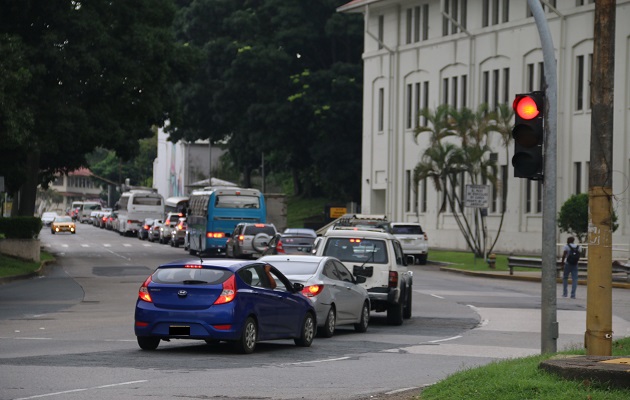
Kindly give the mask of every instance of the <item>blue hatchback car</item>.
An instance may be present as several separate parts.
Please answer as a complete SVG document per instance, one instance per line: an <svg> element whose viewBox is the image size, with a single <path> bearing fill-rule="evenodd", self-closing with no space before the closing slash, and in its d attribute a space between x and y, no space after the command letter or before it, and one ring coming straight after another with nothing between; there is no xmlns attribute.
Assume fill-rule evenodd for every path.
<svg viewBox="0 0 630 400"><path fill-rule="evenodd" d="M300 284L291 282L273 266L263 262L223 259L194 259L173 262L159 266L146 280L140 288L135 310L135 332L139 346L145 350L156 350L161 340L180 339L199 339L211 343L223 340L232 343L237 351L244 353L253 353L257 342L275 339L293 339L298 346L309 347L313 340L317 324L315 311L311 303L301 292L305 288Z"/></svg>

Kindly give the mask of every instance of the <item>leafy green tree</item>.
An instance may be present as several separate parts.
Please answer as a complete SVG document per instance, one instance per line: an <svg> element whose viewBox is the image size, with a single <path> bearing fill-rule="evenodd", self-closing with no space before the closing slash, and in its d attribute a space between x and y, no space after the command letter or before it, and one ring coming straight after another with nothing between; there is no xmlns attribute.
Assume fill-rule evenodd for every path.
<svg viewBox="0 0 630 400"><path fill-rule="evenodd" d="M114 150L122 159L129 159L138 152L138 139L152 136L150 128L154 125L162 126L176 109L171 88L185 70L186 46L176 46L171 28L175 10L173 0L141 0L126 2L95 0L89 2L34 0L27 2L12 0L0 0L0 45L10 56L0 67L12 72L7 79L0 78L0 86L7 87L8 107L3 107L0 119L10 123L0 126L0 135L13 139L0 141L0 149L4 159L0 165L0 175L16 172L21 180L9 182L12 193L20 191L19 215L33 215L37 184L46 188L54 174L86 166L86 155L99 146Z"/></svg>
<svg viewBox="0 0 630 400"><path fill-rule="evenodd" d="M225 143L233 162L242 173L243 185L250 186L252 172L260 167L263 152L267 168L278 171L290 171L297 194L325 193L331 197L358 198L360 180L359 173L361 122L361 52L363 36L361 16L341 16L335 10L344 1L260 0L199 0L180 3L175 26L177 38L200 54L196 78L177 88L182 105L182 119L177 121L177 129L169 135L172 141L204 139Z"/></svg>
<svg viewBox="0 0 630 400"><path fill-rule="evenodd" d="M579 243L585 243L588 233L588 216L589 198L587 193L581 193L570 196L563 204L558 214L557 221L560 232L565 232L575 236ZM618 217L613 209L612 216L613 223L612 225L613 233L620 226L617 222Z"/></svg>

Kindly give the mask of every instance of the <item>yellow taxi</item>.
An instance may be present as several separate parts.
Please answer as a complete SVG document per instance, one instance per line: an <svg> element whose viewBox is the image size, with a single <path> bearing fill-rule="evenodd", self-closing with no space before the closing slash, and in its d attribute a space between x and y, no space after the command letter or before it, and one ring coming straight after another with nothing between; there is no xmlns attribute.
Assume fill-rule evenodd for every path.
<svg viewBox="0 0 630 400"><path fill-rule="evenodd" d="M57 216L51 224L51 234L55 234L59 232L69 232L76 235L76 225L71 216Z"/></svg>

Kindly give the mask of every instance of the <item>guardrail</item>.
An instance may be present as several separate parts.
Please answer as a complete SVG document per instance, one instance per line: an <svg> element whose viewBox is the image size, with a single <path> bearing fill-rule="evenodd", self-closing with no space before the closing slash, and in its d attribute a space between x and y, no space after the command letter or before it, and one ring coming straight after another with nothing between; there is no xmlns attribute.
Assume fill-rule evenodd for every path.
<svg viewBox="0 0 630 400"><path fill-rule="evenodd" d="M508 256L508 267L511 275L513 275L514 267L538 269L542 269L542 258L536 258L524 257ZM615 260L612 264L612 273L626 273L626 281L630 282L630 263L625 263ZM588 266L587 259L581 258L578 264L578 269L582 271L586 271ZM563 268L563 264L559 258L556 262L556 275L559 276Z"/></svg>

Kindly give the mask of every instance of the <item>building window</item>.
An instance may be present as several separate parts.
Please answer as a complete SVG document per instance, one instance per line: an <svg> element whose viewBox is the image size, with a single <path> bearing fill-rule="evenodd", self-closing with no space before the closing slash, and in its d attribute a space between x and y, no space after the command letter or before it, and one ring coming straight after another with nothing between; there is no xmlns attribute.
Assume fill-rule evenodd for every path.
<svg viewBox="0 0 630 400"><path fill-rule="evenodd" d="M466 106L466 99L467 91L466 93L467 75L462 75L443 78L442 97L442 104L452 105L455 109Z"/></svg>
<svg viewBox="0 0 630 400"><path fill-rule="evenodd" d="M411 211L411 198L412 187L411 170L406 170L405 173L405 209L406 213Z"/></svg>
<svg viewBox="0 0 630 400"><path fill-rule="evenodd" d="M537 214L542 212L542 200L543 188L542 181L538 179L537 184L537 193L536 210Z"/></svg>
<svg viewBox="0 0 630 400"><path fill-rule="evenodd" d="M466 28L467 22L467 0L446 0L442 3L444 4L443 13L444 11L442 31L443 36L459 33L461 31L455 21L463 28Z"/></svg>
<svg viewBox="0 0 630 400"><path fill-rule="evenodd" d="M424 109L428 109L429 105L429 82L427 81L423 83L423 104L422 108ZM427 121L426 117L422 117L422 124L423 126L427 125Z"/></svg>
<svg viewBox="0 0 630 400"><path fill-rule="evenodd" d="M498 106L501 102L506 103L510 102L508 98L509 94L509 68L505 68L501 69L495 69L491 71L483 71L482 78L482 103L487 104L490 110L496 110ZM501 78L501 73L503 73L503 78Z"/></svg>
<svg viewBox="0 0 630 400"><path fill-rule="evenodd" d="M501 185L502 197L501 195L502 201L501 210L502 212L506 212L507 208L507 204L508 184L508 166L506 165L502 165L501 168L501 179L500 181Z"/></svg>
<svg viewBox="0 0 630 400"><path fill-rule="evenodd" d="M378 17L378 49L382 49L383 48L384 38L384 16L382 15Z"/></svg>
<svg viewBox="0 0 630 400"><path fill-rule="evenodd" d="M414 7L406 10L406 44L416 43L422 40L428 40L428 4L423 5Z"/></svg>
<svg viewBox="0 0 630 400"><path fill-rule="evenodd" d="M421 211L422 213L426 213L427 209L427 191L428 193L427 186L427 182L429 181L425 177L422 181L422 196Z"/></svg>
<svg viewBox="0 0 630 400"><path fill-rule="evenodd" d="M596 1L594 0L576 0L576 6L580 6L594 3Z"/></svg>
<svg viewBox="0 0 630 400"><path fill-rule="evenodd" d="M579 162L575 162L574 165L575 185L575 189L574 193L579 195L582 191L581 185L582 177L581 171L582 173L581 163Z"/></svg>
<svg viewBox="0 0 630 400"><path fill-rule="evenodd" d="M412 124L413 122L413 85L411 84L407 84L406 87L407 93L406 97L407 105L406 110L407 114L406 123L406 128L410 130L413 126Z"/></svg>
<svg viewBox="0 0 630 400"><path fill-rule="evenodd" d="M583 110L584 94L584 87L583 83L584 79L584 55L579 55L576 59L576 110L579 111Z"/></svg>
<svg viewBox="0 0 630 400"><path fill-rule="evenodd" d="M415 84L411 83L406 85L406 94L405 98L407 103L405 109L406 113L406 129L414 129L420 125L423 126L427 124L425 118L420 116L420 110L428 107L428 82L416 82Z"/></svg>
<svg viewBox="0 0 630 400"><path fill-rule="evenodd" d="M546 1L541 1L541 3L543 11L547 12L551 11L551 8L547 7L546 3L550 3L551 7L556 8L556 0L548 0ZM533 14L529 6L529 4L527 4L527 12L526 16L528 17L532 17L534 15Z"/></svg>
<svg viewBox="0 0 630 400"><path fill-rule="evenodd" d="M443 95L442 104L448 105L449 85L449 78L443 78Z"/></svg>
<svg viewBox="0 0 630 400"><path fill-rule="evenodd" d="M482 0L482 27L486 27L491 24L496 25L500 23L504 23L509 21L509 0Z"/></svg>
<svg viewBox="0 0 630 400"><path fill-rule="evenodd" d="M544 90L545 84L544 69L544 65L541 61L537 63L530 63L526 65L527 73L527 79L526 86L528 91L540 90Z"/></svg>
<svg viewBox="0 0 630 400"><path fill-rule="evenodd" d="M379 88L378 95L378 131L383 133L384 129L384 88Z"/></svg>
<svg viewBox="0 0 630 400"><path fill-rule="evenodd" d="M531 201L532 191L532 181L530 180L525 181L526 187L526 213L531 213L532 211L532 205Z"/></svg>
<svg viewBox="0 0 630 400"><path fill-rule="evenodd" d="M501 101L505 104L509 104L510 102L510 85L509 87L510 79L510 72L509 68L504 68L503 71L503 101Z"/></svg>

